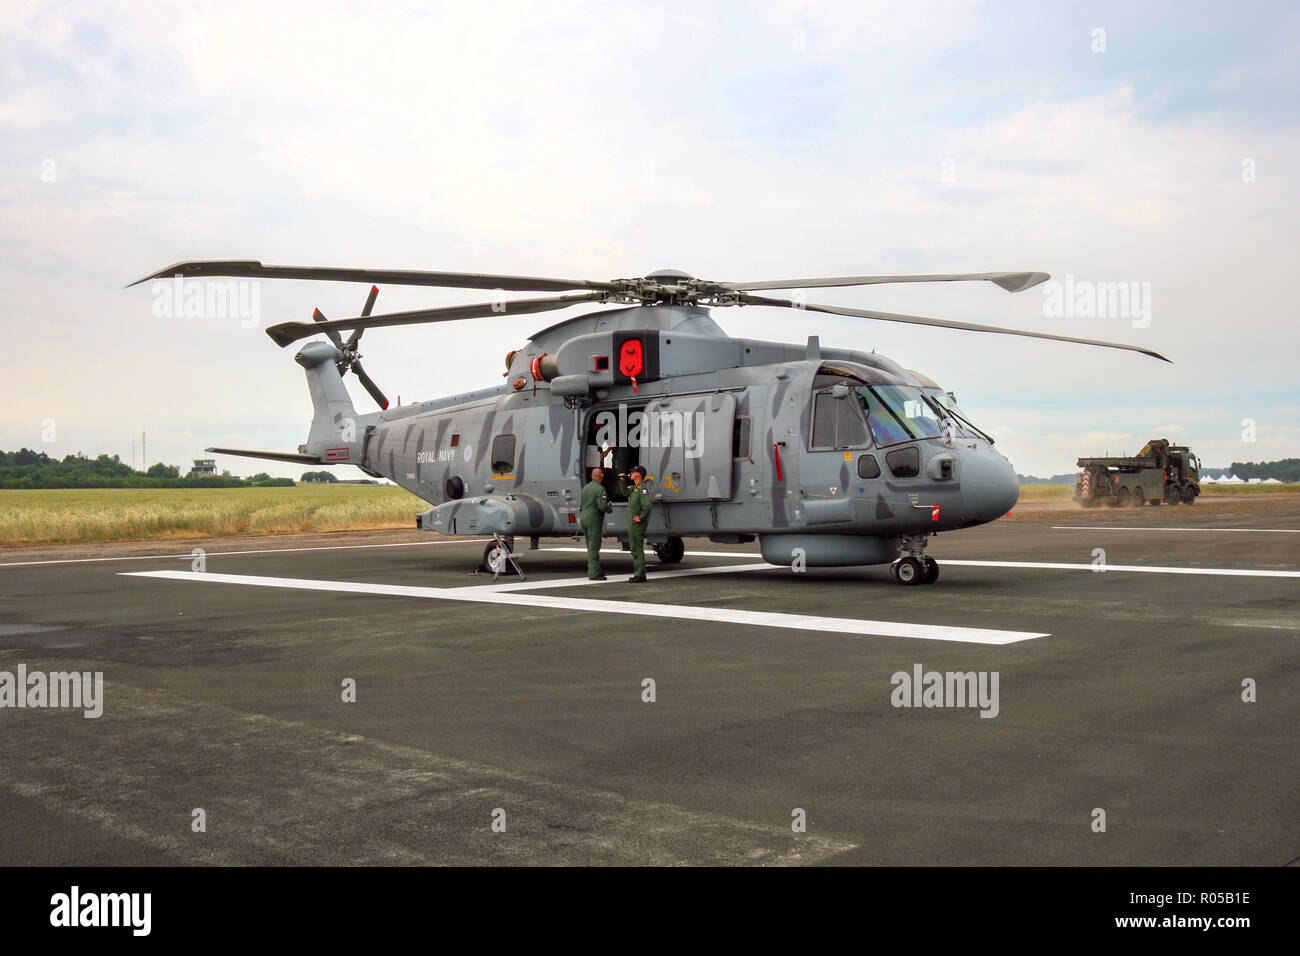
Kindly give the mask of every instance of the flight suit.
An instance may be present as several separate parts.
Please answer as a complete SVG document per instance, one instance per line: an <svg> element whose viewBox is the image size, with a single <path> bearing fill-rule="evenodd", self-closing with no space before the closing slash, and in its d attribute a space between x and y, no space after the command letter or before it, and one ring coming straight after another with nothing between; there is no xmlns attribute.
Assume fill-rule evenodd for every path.
<svg viewBox="0 0 1300 956"><path fill-rule="evenodd" d="M604 515L612 511L604 486L593 480L582 488L579 519L586 538L588 557L588 577L593 580L603 575L599 555L603 533Z"/></svg>
<svg viewBox="0 0 1300 956"><path fill-rule="evenodd" d="M644 478L639 484L634 485L630 482L620 482L620 492L627 493L627 507L629 543L634 565L634 578L645 579L645 537L653 504L651 482ZM640 517L640 522L633 521L633 517Z"/></svg>

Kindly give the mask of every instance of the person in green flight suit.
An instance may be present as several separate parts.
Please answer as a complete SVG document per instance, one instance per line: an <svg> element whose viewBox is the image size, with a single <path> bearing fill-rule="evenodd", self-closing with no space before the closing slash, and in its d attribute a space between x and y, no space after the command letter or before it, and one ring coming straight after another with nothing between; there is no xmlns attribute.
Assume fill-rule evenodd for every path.
<svg viewBox="0 0 1300 956"><path fill-rule="evenodd" d="M603 533L604 515L612 511L603 482L603 470L595 467L592 471L590 481L582 489L580 505L580 522L585 535L588 555L588 577L592 580L606 580L600 562L599 554Z"/></svg>
<svg viewBox="0 0 1300 956"><path fill-rule="evenodd" d="M651 486L646 480L646 470L642 465L636 465L630 470L631 486L624 480L620 479L619 492L627 496L627 512L630 549L634 564L634 576L628 579L628 583L642 583L646 581L644 544L646 532L653 503L651 497Z"/></svg>

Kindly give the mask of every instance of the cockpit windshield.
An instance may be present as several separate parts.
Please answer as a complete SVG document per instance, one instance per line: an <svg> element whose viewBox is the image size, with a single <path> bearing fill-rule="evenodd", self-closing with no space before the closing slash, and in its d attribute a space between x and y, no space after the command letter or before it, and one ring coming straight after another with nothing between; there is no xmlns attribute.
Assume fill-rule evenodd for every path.
<svg viewBox="0 0 1300 956"><path fill-rule="evenodd" d="M972 423L969 418L958 406L955 400L946 392L939 388L925 388L924 393L942 408L954 422L959 435L975 438L981 438L993 444L993 439Z"/></svg>
<svg viewBox="0 0 1300 956"><path fill-rule="evenodd" d="M936 408L926 401L918 387L899 385L862 385L855 390L861 405L867 415L869 423L878 443L884 445L924 438L937 437L943 433L943 426Z"/></svg>
<svg viewBox="0 0 1300 956"><path fill-rule="evenodd" d="M909 385L878 384L857 386L854 391L865 413L877 443L887 445L914 440L939 437L950 433L956 436L988 438L965 419L954 402L938 389L924 389Z"/></svg>

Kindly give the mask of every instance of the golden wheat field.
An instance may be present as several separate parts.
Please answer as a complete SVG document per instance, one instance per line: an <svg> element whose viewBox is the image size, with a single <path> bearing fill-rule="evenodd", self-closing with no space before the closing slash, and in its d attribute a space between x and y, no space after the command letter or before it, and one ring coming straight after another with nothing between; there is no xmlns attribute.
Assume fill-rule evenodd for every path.
<svg viewBox="0 0 1300 956"><path fill-rule="evenodd" d="M115 541L311 531L413 528L415 514L430 507L404 489L387 485L355 485L301 484L292 487L193 489L118 489L0 490L0 545Z"/></svg>

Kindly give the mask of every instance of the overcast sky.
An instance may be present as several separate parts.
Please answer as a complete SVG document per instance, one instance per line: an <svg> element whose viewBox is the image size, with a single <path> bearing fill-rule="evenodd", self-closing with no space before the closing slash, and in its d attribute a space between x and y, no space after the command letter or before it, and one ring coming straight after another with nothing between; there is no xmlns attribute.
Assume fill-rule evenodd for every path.
<svg viewBox="0 0 1300 956"><path fill-rule="evenodd" d="M1040 269L1077 289L1112 281L1149 291L1149 313L1092 317L1051 309L1051 287L1011 295L985 283L817 290L809 300L1131 342L1169 355L1172 366L1129 352L753 308L713 313L732 334L880 351L944 384L1023 473L1071 472L1078 455L1133 452L1151 435L1189 442L1209 466L1300 455L1300 343L1293 283L1300 251L1300 9L1293 3L1062 4L864 3L501 4L45 3L7 0L0 9L1 320L6 348L0 447L130 454L132 432L148 428L150 460L186 464L209 444L294 451L305 438L311 403L294 354L233 317L155 317L150 286L122 286L179 259L249 258L271 263L477 271L610 279L671 267L720 281L849 274ZM363 341L367 369L392 398L423 399L500 382L503 355L554 318L541 315L369 332ZM261 282L260 324L359 311L364 285ZM377 312L478 300L478 294L383 287ZM301 468L223 458L221 467L297 476ZM359 410L375 407L348 376Z"/></svg>

